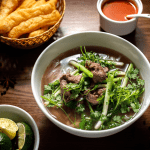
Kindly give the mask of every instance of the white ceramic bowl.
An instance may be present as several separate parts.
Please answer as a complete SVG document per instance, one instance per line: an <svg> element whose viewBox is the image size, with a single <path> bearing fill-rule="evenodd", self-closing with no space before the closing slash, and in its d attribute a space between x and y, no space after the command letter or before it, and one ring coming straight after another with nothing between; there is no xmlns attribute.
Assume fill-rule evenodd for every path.
<svg viewBox="0 0 150 150"><path fill-rule="evenodd" d="M112 33L116 35L117 35L121 36L126 35L132 32L136 29L137 22L138 20L137 18L133 18L127 21L116 21L109 18L105 16L103 12L102 11L102 7L105 2L109 0L98 0L97 3L97 9L100 15L100 24L101 28L107 32ZM143 5L141 1L142 0L130 0L133 1L135 3L138 9L138 14L141 14L143 10Z"/></svg>
<svg viewBox="0 0 150 150"><path fill-rule="evenodd" d="M150 67L149 63L147 59L139 49L129 42L115 35L109 33L99 32L83 32L81 33L74 34L64 37L63 37L49 45L40 55L37 60L35 64L32 72L31 83L33 94L38 105L43 112L47 117L49 119L55 124L62 129L68 132L78 136L85 137L103 137L114 134L126 128L136 121L141 115L145 112L149 105L150 91L150 77L149 79L150 73ZM129 58L140 70L142 78L146 81L145 84L145 91L143 104L140 111L139 112L134 118L128 121L122 125L111 129L99 131L89 131L77 129L68 126L58 121L49 114L47 110L43 104L41 96L42 95L41 90L41 80L44 73L47 67L54 58L60 54L66 51L76 47L83 46L102 46L104 47L113 49L123 54Z"/></svg>
<svg viewBox="0 0 150 150"><path fill-rule="evenodd" d="M25 122L30 125L34 133L34 145L33 150L38 150L39 146L39 140L40 140L38 127L37 126L34 120L29 113L28 113L24 110L16 106L10 105L0 105L0 118L7 118L12 120L17 123L18 122Z"/></svg>

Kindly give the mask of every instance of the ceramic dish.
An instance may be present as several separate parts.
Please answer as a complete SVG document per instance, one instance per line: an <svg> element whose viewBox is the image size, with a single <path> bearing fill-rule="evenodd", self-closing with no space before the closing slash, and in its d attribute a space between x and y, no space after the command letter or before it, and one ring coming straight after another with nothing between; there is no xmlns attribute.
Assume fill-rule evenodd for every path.
<svg viewBox="0 0 150 150"><path fill-rule="evenodd" d="M109 0L98 0L97 3L97 9L100 15L100 24L101 28L107 32L117 35L122 36L126 35L132 32L136 29L138 18L133 18L129 20L125 21L116 21L109 18L105 16L103 12L102 11L102 7L104 3L108 1ZM143 10L143 5L141 1L142 0L131 0L131 2L135 3L138 9L138 14L141 14Z"/></svg>
<svg viewBox="0 0 150 150"><path fill-rule="evenodd" d="M40 137L39 135L39 131L37 126L34 120L29 113L22 109L16 106L11 105L7 105L3 104L5 105L0 105L0 118L7 118L12 120L17 123L18 122L24 122L30 125L34 133L34 145L33 150L38 150L39 146Z"/></svg>
<svg viewBox="0 0 150 150"><path fill-rule="evenodd" d="M39 107L49 120L50 120L56 125L62 129L72 134L83 137L95 138L96 137L103 137L111 135L121 131L129 126L134 123L137 119L141 117L148 107L149 106L150 90L150 83L149 85L150 80L149 75L150 77L150 67L149 63L147 59L141 51L135 46L126 40L115 35L109 33L99 32L83 32L81 33L73 34L62 38L49 45L40 55L37 60L35 64L32 72L31 83L33 94L37 103ZM53 118L47 110L47 109L44 105L41 96L42 95L41 88L41 80L44 73L50 62L60 54L66 51L80 46L100 46L113 49L114 50L121 53L130 59L139 69L142 77L145 81L145 90L142 107L141 108L134 118L117 127L111 129L98 131L89 131L73 128L62 123Z"/></svg>

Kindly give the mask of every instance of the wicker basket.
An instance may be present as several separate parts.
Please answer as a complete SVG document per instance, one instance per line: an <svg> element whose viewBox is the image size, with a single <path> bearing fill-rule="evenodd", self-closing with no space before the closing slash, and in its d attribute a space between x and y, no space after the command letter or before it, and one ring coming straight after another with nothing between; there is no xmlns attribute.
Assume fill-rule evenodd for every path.
<svg viewBox="0 0 150 150"><path fill-rule="evenodd" d="M47 41L52 37L59 27L64 15L65 11L65 0L58 0L57 5L57 9L60 13L61 15L61 17L57 23L52 27L42 34L38 36L29 38L20 38L20 39L4 37L5 36L0 36L0 41L6 44L16 48L23 49L31 49L37 47L41 45Z"/></svg>

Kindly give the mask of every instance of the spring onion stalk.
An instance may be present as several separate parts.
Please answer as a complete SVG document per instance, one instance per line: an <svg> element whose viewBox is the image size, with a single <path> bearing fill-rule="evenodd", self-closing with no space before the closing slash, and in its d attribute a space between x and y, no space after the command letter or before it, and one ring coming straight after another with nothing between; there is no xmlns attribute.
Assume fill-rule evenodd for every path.
<svg viewBox="0 0 150 150"><path fill-rule="evenodd" d="M98 84L98 88L106 88L107 84L103 84L109 82L108 81L108 77L107 79L100 83L102 83L102 84ZM123 79L123 77L119 77L117 78L113 78L113 82L116 82Z"/></svg>
<svg viewBox="0 0 150 150"><path fill-rule="evenodd" d="M116 71L115 74L115 76L125 76L127 74L125 72L121 71ZM108 75L108 73L105 74ZM112 72L114 71L109 71Z"/></svg>
<svg viewBox="0 0 150 150"><path fill-rule="evenodd" d="M112 89L113 83L113 79L114 77L111 73L108 77L108 82L107 83L105 97L103 107L102 113L100 120L96 123L94 127L95 129L99 129L103 123L105 121L101 119L103 118L102 117L106 117L108 109L109 102L110 96L110 92Z"/></svg>
<svg viewBox="0 0 150 150"><path fill-rule="evenodd" d="M102 82L100 83L102 84L98 84L98 88L106 88L107 84L104 84L108 82L108 78ZM117 78L113 78L113 82L116 82L123 79L123 77L119 77Z"/></svg>
<svg viewBox="0 0 150 150"><path fill-rule="evenodd" d="M121 71L117 71L116 74L116 75L120 76L118 75L123 76L125 75L125 72Z"/></svg>
<svg viewBox="0 0 150 150"><path fill-rule="evenodd" d="M75 71L74 69L74 71L69 74L71 75L75 75L80 72L79 71L77 68Z"/></svg>
<svg viewBox="0 0 150 150"><path fill-rule="evenodd" d="M69 63L74 66L79 70L83 71L88 77L93 78L93 73L87 69L86 68L75 61L73 60L72 59Z"/></svg>
<svg viewBox="0 0 150 150"><path fill-rule="evenodd" d="M123 79L123 77L116 77L118 78L114 78L113 81L114 82L118 82L118 81Z"/></svg>
<svg viewBox="0 0 150 150"><path fill-rule="evenodd" d="M114 78L113 81L114 82L116 82L123 79L123 77L116 77L118 78ZM107 79L102 81L101 83L107 83L108 79L107 77Z"/></svg>
<svg viewBox="0 0 150 150"><path fill-rule="evenodd" d="M112 64L112 63L116 66L123 66L125 64L122 62L117 62L109 60L106 62ZM106 61L104 60L99 60L100 63Z"/></svg>
<svg viewBox="0 0 150 150"><path fill-rule="evenodd" d="M98 84L98 88L106 88L107 84Z"/></svg>
<svg viewBox="0 0 150 150"><path fill-rule="evenodd" d="M60 85L54 92L54 97L55 97L60 94L61 94L61 92Z"/></svg>
<svg viewBox="0 0 150 150"><path fill-rule="evenodd" d="M122 84L121 87L125 87L127 85L128 81L128 76L127 75L130 70L131 72L132 67L133 69L133 65L132 62L129 66L124 79Z"/></svg>
<svg viewBox="0 0 150 150"><path fill-rule="evenodd" d="M49 104L49 101L45 101L44 104L46 106L50 105Z"/></svg>
<svg viewBox="0 0 150 150"><path fill-rule="evenodd" d="M115 66L123 66L125 64L122 62L114 62ZM109 61L108 60L108 62L109 62Z"/></svg>
<svg viewBox="0 0 150 150"><path fill-rule="evenodd" d="M76 73L76 74L73 75L76 76L80 75L80 73Z"/></svg>

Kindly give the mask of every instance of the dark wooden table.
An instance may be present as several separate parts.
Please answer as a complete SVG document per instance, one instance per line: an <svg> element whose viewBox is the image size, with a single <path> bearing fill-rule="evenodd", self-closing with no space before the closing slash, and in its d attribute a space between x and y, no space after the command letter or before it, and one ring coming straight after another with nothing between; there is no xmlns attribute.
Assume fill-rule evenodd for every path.
<svg viewBox="0 0 150 150"><path fill-rule="evenodd" d="M31 75L34 64L36 60L42 51L50 44L54 41L66 35L83 31L101 31L99 15L96 6L97 0L66 0L66 8L65 15L60 27L53 37L47 42L41 46L30 50L26 50L16 49L6 45L0 42L0 84L1 82L0 89L1 94L0 99L0 104L9 104L14 105L20 107L30 113L36 122L39 129L40 135L40 141L39 150L58 149L68 149L66 150L75 149L88 149L121 150L134 150L139 149L146 150L150 150L150 106L147 110L139 120L129 127L121 132L111 136L103 138L97 138L95 139L78 137L70 134L62 130L56 126L50 121L46 117L39 108L33 96L31 88ZM150 20L143 18L139 18L136 30L129 35L122 37L124 38L132 43L136 46L142 51L150 62ZM150 4L149 0L142 0L144 9L142 13L150 13ZM9 87L3 82L8 78L13 82L9 82Z"/></svg>

